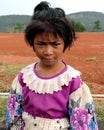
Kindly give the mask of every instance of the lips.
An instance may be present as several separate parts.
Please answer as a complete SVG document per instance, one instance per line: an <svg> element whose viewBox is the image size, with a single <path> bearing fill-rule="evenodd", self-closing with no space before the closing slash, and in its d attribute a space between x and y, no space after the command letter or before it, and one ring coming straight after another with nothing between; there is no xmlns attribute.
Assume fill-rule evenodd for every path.
<svg viewBox="0 0 104 130"><path fill-rule="evenodd" d="M49 62L53 61L53 58L43 58L44 61L51 61Z"/></svg>
<svg viewBox="0 0 104 130"><path fill-rule="evenodd" d="M54 59L50 58L44 58L44 60L48 61L52 61Z"/></svg>

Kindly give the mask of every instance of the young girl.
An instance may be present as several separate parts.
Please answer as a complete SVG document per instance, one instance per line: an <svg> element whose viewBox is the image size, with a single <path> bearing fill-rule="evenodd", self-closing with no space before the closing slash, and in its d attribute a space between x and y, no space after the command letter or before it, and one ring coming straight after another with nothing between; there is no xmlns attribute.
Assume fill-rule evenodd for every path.
<svg viewBox="0 0 104 130"><path fill-rule="evenodd" d="M8 129L13 130L72 130L98 130L93 100L89 89L87 85L82 81L80 76L80 72L76 70L72 67L64 62L61 57L62 57L63 53L66 49L71 47L73 42L76 38L76 36L73 28L66 18L64 11L60 8L51 8L47 2L41 2L35 7L31 22L27 27L25 31L25 37L27 42L33 49L40 61L29 65L22 69L20 73L16 77L13 82L8 102L6 118L6 124Z"/></svg>

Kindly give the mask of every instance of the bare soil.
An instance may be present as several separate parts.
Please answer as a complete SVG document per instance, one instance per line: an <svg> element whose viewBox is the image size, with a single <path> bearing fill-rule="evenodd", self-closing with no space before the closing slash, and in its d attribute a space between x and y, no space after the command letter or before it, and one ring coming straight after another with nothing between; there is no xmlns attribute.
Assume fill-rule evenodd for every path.
<svg viewBox="0 0 104 130"><path fill-rule="evenodd" d="M66 50L63 56L63 60L68 64L69 64L80 71L81 71L82 75L82 79L88 84L90 88L92 93L96 94L104 94L104 32L86 32L82 33L78 33L78 38L74 43L71 49ZM0 36L0 62L3 62L13 64L17 64L15 65L22 64L29 64L39 60L38 59L32 49L26 43L24 39L24 35L19 33L11 34L13 33L4 33L6 34L1 33ZM1 77L0 79L1 81Z"/></svg>
<svg viewBox="0 0 104 130"><path fill-rule="evenodd" d="M66 51L63 56L64 61L72 66L82 72L82 79L88 84L90 88L92 93L96 94L104 94L104 32L95 33L97 32L91 33L86 32L84 33L78 33L78 38L74 43L73 47L69 50ZM16 65L21 64L29 64L39 60L38 59L33 51L30 47L26 45L23 34L2 34L4 33L0 34L0 62L3 62L12 64ZM99 121L99 130L104 130L104 121ZM3 122L3 124L0 125L0 130L4 130L6 129ZM3 78L4 77L0 77L0 82Z"/></svg>

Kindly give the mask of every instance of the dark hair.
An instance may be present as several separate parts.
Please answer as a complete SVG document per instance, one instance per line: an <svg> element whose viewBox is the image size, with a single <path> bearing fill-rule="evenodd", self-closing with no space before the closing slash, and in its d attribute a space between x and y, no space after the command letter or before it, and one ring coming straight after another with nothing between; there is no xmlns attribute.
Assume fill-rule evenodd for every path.
<svg viewBox="0 0 104 130"><path fill-rule="evenodd" d="M67 19L65 16L65 13L63 9L59 8L53 8L49 7L49 3L48 3L45 1L44 1L40 3L34 8L34 11L30 24L26 27L25 32L25 38L28 44L32 47L34 46L34 39L37 33L38 34L44 32L52 33L56 36L59 35L62 39L63 37L64 42L65 46L64 44L64 50L68 47L72 46L73 40L77 39L76 38L76 35L74 29L71 24Z"/></svg>

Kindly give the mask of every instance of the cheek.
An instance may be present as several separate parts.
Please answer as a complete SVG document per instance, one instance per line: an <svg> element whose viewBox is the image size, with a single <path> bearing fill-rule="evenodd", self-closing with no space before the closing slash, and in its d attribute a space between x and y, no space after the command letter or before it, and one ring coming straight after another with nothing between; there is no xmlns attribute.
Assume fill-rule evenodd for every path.
<svg viewBox="0 0 104 130"><path fill-rule="evenodd" d="M38 50L37 46L34 45L33 48L33 49L36 53Z"/></svg>
<svg viewBox="0 0 104 130"><path fill-rule="evenodd" d="M61 53L65 52L64 51L64 46L65 45L61 46L59 50L60 50Z"/></svg>
<svg viewBox="0 0 104 130"><path fill-rule="evenodd" d="M38 49L34 47L33 49L35 53L38 57L41 57L43 54L42 49L39 49L38 47Z"/></svg>
<svg viewBox="0 0 104 130"><path fill-rule="evenodd" d="M62 56L63 54L63 49L60 48L59 50L55 51L55 55L58 57Z"/></svg>

